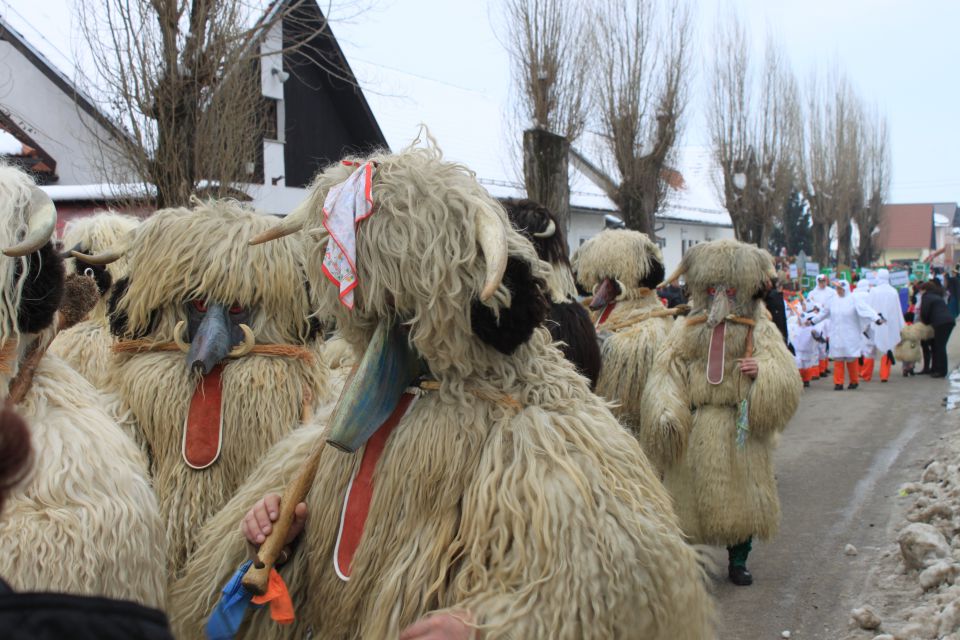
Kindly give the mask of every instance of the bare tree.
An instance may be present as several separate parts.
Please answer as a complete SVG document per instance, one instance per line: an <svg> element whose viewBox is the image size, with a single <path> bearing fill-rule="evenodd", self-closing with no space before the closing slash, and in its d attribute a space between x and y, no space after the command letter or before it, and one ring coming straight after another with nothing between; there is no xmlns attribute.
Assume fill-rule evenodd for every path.
<svg viewBox="0 0 960 640"><path fill-rule="evenodd" d="M589 53L587 49L589 24L582 3L571 0L506 0L505 6L508 28L508 47L512 60L513 79L517 96L518 119L527 128L524 134L524 180L528 196L546 205L557 217L565 229L568 225L569 211L568 155L570 143L582 133L587 117L589 88Z"/></svg>
<svg viewBox="0 0 960 640"><path fill-rule="evenodd" d="M835 69L823 81L814 77L810 85L807 112L807 141L803 166L805 175L806 197L811 206L811 215L813 220L814 254L818 262L826 263L830 256L830 228L835 226L838 245L837 262L848 267L852 262L852 221L861 211L865 203L863 111L860 100L853 90L848 79Z"/></svg>
<svg viewBox="0 0 960 640"><path fill-rule="evenodd" d="M735 14L719 21L714 43L715 57L709 120L714 155L721 170L723 184L718 186L733 223L736 238L767 248L773 226L778 223L791 192L796 186L803 134L801 108L798 96L796 79L780 51L771 40L767 42L762 69L755 69L746 29Z"/></svg>
<svg viewBox="0 0 960 640"><path fill-rule="evenodd" d="M864 190L866 201L855 217L859 232L858 259L861 265L870 264L876 256L876 238L881 222L881 212L888 195L890 180L890 162L889 131L886 117L874 109L871 119L865 121L863 150L864 156Z"/></svg>
<svg viewBox="0 0 960 640"><path fill-rule="evenodd" d="M334 74L339 72L338 63L310 44L327 25L314 26L319 14L313 0L278 0L264 12L259 4L241 0L83 0L79 12L82 35L89 45L95 68L95 78L88 89L110 105L112 115L126 135L99 139L103 149L124 158L135 176L147 184L156 186L157 206L184 205L201 185L210 195L229 195L239 184L251 182L266 125L277 126L267 121L264 100L260 92L261 57L302 48ZM269 36L277 39L277 47L268 52L261 46ZM298 40L291 42L288 34L281 34L282 24L292 29Z"/></svg>
<svg viewBox="0 0 960 640"><path fill-rule="evenodd" d="M666 191L664 173L675 159L675 145L681 130L681 120L687 102L692 25L691 13L688 5L680 2L660 3L653 0L608 0L596 11L593 49L597 57L599 127L604 146L614 166L604 168L603 188L617 206L627 226L655 237L654 217L663 202Z"/></svg>

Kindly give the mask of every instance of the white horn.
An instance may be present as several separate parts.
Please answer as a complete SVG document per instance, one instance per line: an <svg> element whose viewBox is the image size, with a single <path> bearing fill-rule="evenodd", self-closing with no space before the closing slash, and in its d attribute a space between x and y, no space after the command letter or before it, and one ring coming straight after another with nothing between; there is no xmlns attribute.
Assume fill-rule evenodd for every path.
<svg viewBox="0 0 960 640"><path fill-rule="evenodd" d="M554 235L556 231L556 227L554 221L550 220L547 227L544 231L531 234L537 238L548 238Z"/></svg>
<svg viewBox="0 0 960 640"><path fill-rule="evenodd" d="M188 353L190 349L190 344L184 341L183 336L183 329L187 322L181 320L176 324L174 332L174 342L183 353Z"/></svg>
<svg viewBox="0 0 960 640"><path fill-rule="evenodd" d="M20 243L2 250L5 255L11 257L22 257L38 250L49 241L55 229L57 221L57 212L53 202L47 194L35 186L31 188L31 196L27 214L27 234Z"/></svg>
<svg viewBox="0 0 960 640"><path fill-rule="evenodd" d="M282 220L272 227L254 236L249 242L251 246L261 244L281 238L295 233L303 228L310 214L309 199L301 204Z"/></svg>
<svg viewBox="0 0 960 640"><path fill-rule="evenodd" d="M501 283L507 264L507 252L506 231L502 222L493 211L485 208L479 208L476 220L476 229L477 241L484 255L486 266L484 285L479 297L482 302L489 300Z"/></svg>
<svg viewBox="0 0 960 640"><path fill-rule="evenodd" d="M244 340L229 352L228 357L235 358L243 357L249 353L255 345L255 337L251 328L245 324L240 324L239 326L244 335Z"/></svg>
<svg viewBox="0 0 960 640"><path fill-rule="evenodd" d="M83 253L75 250L70 250L70 256L85 263L97 265L105 265L116 261L123 257L125 250L114 250L92 255Z"/></svg>

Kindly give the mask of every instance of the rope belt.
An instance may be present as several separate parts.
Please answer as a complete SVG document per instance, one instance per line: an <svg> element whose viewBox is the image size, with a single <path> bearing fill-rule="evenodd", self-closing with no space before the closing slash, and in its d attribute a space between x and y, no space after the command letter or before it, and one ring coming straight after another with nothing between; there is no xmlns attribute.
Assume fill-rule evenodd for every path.
<svg viewBox="0 0 960 640"><path fill-rule="evenodd" d="M314 354L308 349L299 345L281 344L257 344L247 354L271 357L282 357L299 359L308 365L314 364L315 360ZM116 342L112 347L112 351L117 354L124 353L175 352L181 351L180 347L174 342L163 343L146 340L122 340Z"/></svg>

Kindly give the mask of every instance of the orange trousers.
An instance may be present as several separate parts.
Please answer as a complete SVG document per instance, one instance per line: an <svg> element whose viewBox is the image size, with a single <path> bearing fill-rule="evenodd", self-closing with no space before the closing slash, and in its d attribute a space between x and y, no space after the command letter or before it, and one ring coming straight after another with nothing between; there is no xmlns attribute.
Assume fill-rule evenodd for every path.
<svg viewBox="0 0 960 640"><path fill-rule="evenodd" d="M860 376L863 381L868 382L872 380L875 360L872 358L864 358L864 362L860 371ZM885 381L889 380L891 368L891 362L889 356L883 355L880 361L880 380Z"/></svg>
<svg viewBox="0 0 960 640"><path fill-rule="evenodd" d="M858 360L853 360L845 363L836 359L834 362L834 385L843 385L844 381L844 368L846 364L846 370L851 384L858 384L859 380L859 370L860 366Z"/></svg>
<svg viewBox="0 0 960 640"><path fill-rule="evenodd" d="M829 366L829 359L821 359L819 365L819 375L823 376L828 372Z"/></svg>
<svg viewBox="0 0 960 640"><path fill-rule="evenodd" d="M889 380L892 364L889 355L885 355L881 357L880 368L880 380L885 381Z"/></svg>

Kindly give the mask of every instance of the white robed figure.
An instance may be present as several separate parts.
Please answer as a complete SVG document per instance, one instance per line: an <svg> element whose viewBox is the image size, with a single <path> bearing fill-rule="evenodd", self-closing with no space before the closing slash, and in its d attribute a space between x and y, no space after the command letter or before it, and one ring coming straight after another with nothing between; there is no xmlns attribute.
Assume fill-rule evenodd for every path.
<svg viewBox="0 0 960 640"><path fill-rule="evenodd" d="M815 325L830 319L830 354L834 361L834 389L838 391L843 390L845 368L849 379L848 389L857 389L859 384L859 360L862 348L863 332L869 322L882 322L877 312L868 305L862 296L855 296L851 294L848 282L842 280L837 282L835 288L837 295L824 306L814 320Z"/></svg>
<svg viewBox="0 0 960 640"><path fill-rule="evenodd" d="M893 350L901 339L901 331L905 325L901 309L898 292L894 287L889 284L889 271L885 269L879 269L876 274L877 285L870 290L867 302L885 320L884 324L874 328L874 343L875 351L880 357L880 381L885 382L889 381L890 372L893 361ZM871 374L874 366L874 354L870 353L869 363ZM869 362L865 359L865 367Z"/></svg>

